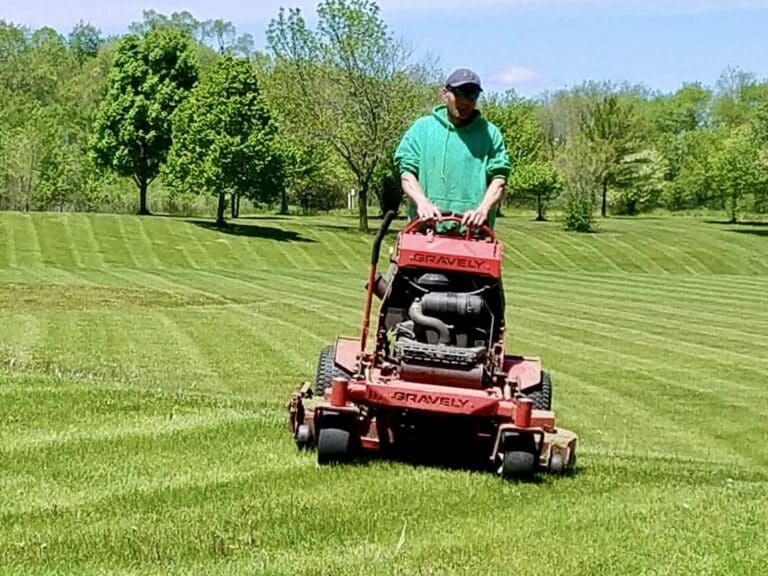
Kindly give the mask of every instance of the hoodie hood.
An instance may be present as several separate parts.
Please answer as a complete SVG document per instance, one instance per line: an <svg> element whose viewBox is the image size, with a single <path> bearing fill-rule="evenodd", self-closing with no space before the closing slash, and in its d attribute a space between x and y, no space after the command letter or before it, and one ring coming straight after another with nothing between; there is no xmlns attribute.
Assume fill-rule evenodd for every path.
<svg viewBox="0 0 768 576"><path fill-rule="evenodd" d="M432 111L432 116L436 118L441 124L447 128L455 130L465 130L471 128L476 122L479 117L480 119L480 112L476 109L471 120L462 126L456 126L448 119L447 105L438 105Z"/></svg>

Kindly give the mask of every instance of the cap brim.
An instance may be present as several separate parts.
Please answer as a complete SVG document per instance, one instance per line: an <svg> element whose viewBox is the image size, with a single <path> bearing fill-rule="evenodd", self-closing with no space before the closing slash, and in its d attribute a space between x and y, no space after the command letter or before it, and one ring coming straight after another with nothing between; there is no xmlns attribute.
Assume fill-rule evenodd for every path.
<svg viewBox="0 0 768 576"><path fill-rule="evenodd" d="M462 82L450 84L446 86L452 88L457 88L463 86L474 86L479 90L477 91L482 92L483 90L481 86L474 82L469 81L467 82Z"/></svg>

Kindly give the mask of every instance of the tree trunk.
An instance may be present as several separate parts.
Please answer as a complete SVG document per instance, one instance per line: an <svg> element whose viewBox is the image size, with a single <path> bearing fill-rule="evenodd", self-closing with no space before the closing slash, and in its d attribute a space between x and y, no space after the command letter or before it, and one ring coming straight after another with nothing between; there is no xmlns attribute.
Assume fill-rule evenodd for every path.
<svg viewBox="0 0 768 576"><path fill-rule="evenodd" d="M359 213L359 230L363 232L369 232L367 208L368 194L368 181L363 183L359 183L358 201Z"/></svg>
<svg viewBox="0 0 768 576"><path fill-rule="evenodd" d="M603 181L602 186L602 194L601 215L603 218L607 217L607 190L608 188L607 181Z"/></svg>
<svg viewBox="0 0 768 576"><path fill-rule="evenodd" d="M545 221L545 218L543 214L543 204L541 194L537 194L537 216L536 221Z"/></svg>
<svg viewBox="0 0 768 576"><path fill-rule="evenodd" d="M225 225L225 221L224 216L226 205L226 193L221 191L218 195L218 201L216 223L217 226L221 227Z"/></svg>
<svg viewBox="0 0 768 576"><path fill-rule="evenodd" d="M287 191L285 187L282 187L281 192L281 198L279 214L284 215L288 215L288 206Z"/></svg>
<svg viewBox="0 0 768 576"><path fill-rule="evenodd" d="M738 204L736 195L732 195L730 199L730 224L737 224L737 204Z"/></svg>
<svg viewBox="0 0 768 576"><path fill-rule="evenodd" d="M147 179L143 177L138 177L139 193L140 196L139 201L139 206L138 215L149 215L151 214L148 208L147 203L147 194L148 184Z"/></svg>
<svg viewBox="0 0 768 576"><path fill-rule="evenodd" d="M230 206L231 218L233 219L237 218L236 211L236 193L232 193L230 199Z"/></svg>
<svg viewBox="0 0 768 576"><path fill-rule="evenodd" d="M239 218L240 216L240 209L241 195L239 194L237 194L236 199L236 218Z"/></svg>

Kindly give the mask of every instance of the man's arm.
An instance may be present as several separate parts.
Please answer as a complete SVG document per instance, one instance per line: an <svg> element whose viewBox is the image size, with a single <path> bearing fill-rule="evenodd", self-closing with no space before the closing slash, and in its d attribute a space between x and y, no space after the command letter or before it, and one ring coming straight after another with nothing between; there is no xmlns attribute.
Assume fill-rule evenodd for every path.
<svg viewBox="0 0 768 576"><path fill-rule="evenodd" d="M421 187L416 176L409 172L404 172L401 176L401 187L404 194L415 204L418 217L423 220L434 219L440 218L441 213L438 207L433 204L428 200Z"/></svg>
<svg viewBox="0 0 768 576"><path fill-rule="evenodd" d="M504 178L494 178L489 185L480 204L476 209L465 212L462 219L462 224L472 227L476 227L487 223L489 214L497 207L504 197L506 181Z"/></svg>

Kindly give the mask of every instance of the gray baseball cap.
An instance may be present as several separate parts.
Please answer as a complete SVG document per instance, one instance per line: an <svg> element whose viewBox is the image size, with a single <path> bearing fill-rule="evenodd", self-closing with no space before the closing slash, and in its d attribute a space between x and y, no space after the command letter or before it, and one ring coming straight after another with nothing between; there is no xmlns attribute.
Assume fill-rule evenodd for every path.
<svg viewBox="0 0 768 576"><path fill-rule="evenodd" d="M460 68L452 72L446 81L446 87L454 88L469 84L476 85L481 92L482 90L481 81L477 74L471 70L464 68Z"/></svg>

